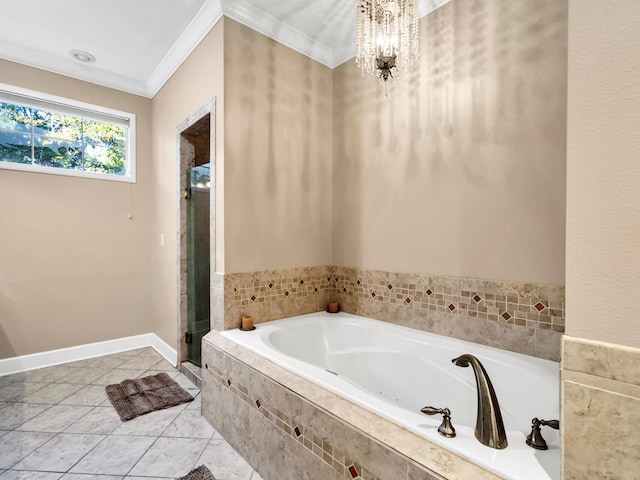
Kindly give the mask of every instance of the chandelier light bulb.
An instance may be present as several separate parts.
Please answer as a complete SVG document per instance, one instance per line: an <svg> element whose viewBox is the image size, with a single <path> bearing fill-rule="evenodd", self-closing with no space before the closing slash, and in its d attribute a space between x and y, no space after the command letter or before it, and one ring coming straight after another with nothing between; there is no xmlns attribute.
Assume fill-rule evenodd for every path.
<svg viewBox="0 0 640 480"><path fill-rule="evenodd" d="M356 61L363 74L369 74L377 76L385 82L390 78L397 78L400 72L405 73L411 72L418 60L418 9L417 0L359 0L356 17L357 52Z"/></svg>

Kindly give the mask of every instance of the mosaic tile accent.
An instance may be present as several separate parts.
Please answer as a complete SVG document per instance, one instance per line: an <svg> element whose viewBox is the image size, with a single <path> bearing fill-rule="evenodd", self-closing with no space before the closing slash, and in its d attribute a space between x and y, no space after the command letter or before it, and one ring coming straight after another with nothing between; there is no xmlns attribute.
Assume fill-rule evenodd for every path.
<svg viewBox="0 0 640 480"><path fill-rule="evenodd" d="M215 366L210 366L207 370L213 380L227 388L238 399L250 407L256 409L276 428L293 439L341 475L349 474L351 479L361 479L359 472L364 472L363 467L340 452L334 449L329 441L313 435L310 428L304 425L295 424L292 419L273 405L246 386L225 377L223 372ZM376 476L368 475L366 480L379 480Z"/></svg>
<svg viewBox="0 0 640 480"><path fill-rule="evenodd" d="M325 309L330 298L335 295L335 281L331 275L331 267L323 266L279 270L257 271L258 272L224 274L224 329L238 328L242 316L249 315L253 317L256 324L277 319L321 311Z"/></svg>
<svg viewBox="0 0 640 480"><path fill-rule="evenodd" d="M233 306L238 308L257 303L267 303L280 300L284 297L300 298L312 295L316 295L335 290L334 284L321 272L308 268L298 272L294 271L286 272L259 272L248 277L244 274L232 274L228 275L229 280L233 282L234 286Z"/></svg>
<svg viewBox="0 0 640 480"><path fill-rule="evenodd" d="M458 338L556 361L560 360L560 339L565 329L564 286L496 281L412 273L404 273L335 266L323 266L245 273L225 274L212 283L212 316L214 328L218 330L238 328L242 316L251 315L257 323L325 310L329 301L338 301L343 311L413 328Z"/></svg>
<svg viewBox="0 0 640 480"><path fill-rule="evenodd" d="M398 273L342 267L333 267L336 291L342 300L349 299L374 300L385 304L402 306L413 309L418 313L435 312L489 320L496 322L564 333L565 321L564 286L533 284L514 282L500 282L476 279L438 276L410 273Z"/></svg>

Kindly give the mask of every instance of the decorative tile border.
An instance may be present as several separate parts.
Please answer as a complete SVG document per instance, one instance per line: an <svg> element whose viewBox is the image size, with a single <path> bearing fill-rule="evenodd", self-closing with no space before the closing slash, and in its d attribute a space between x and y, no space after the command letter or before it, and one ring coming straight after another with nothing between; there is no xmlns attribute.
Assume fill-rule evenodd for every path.
<svg viewBox="0 0 640 480"><path fill-rule="evenodd" d="M243 315L252 315L256 324L272 320L325 310L328 302L337 300L344 311L422 330L471 341L556 361L560 360L560 339L565 329L564 286L513 282L502 282L478 279L394 272L336 266L322 266L222 275L212 286L212 304L219 306L212 317L218 330L237 328Z"/></svg>
<svg viewBox="0 0 640 480"><path fill-rule="evenodd" d="M435 312L448 315L476 318L507 324L564 333L565 321L564 286L532 284L516 282L500 282L485 280L406 273L399 273L343 267L333 267L335 287L341 298L350 297L357 300L376 302L410 308L422 313Z"/></svg>
<svg viewBox="0 0 640 480"><path fill-rule="evenodd" d="M311 267L261 271L246 273L236 273L220 275L216 282L216 289L212 289L212 302L220 306L222 301L223 308L216 311L224 314L224 322L215 322L223 324L224 329L238 328L242 316L249 315L253 317L256 324L281 318L285 318L320 311L326 308L328 300L333 295L334 285L328 281L331 266Z"/></svg>
<svg viewBox="0 0 640 480"><path fill-rule="evenodd" d="M226 276L233 285L233 306L237 308L246 307L262 303L268 303L317 295L322 295L328 292L334 293L335 288L331 280L331 267L309 267L277 271L276 270L256 272L249 274L230 274Z"/></svg>

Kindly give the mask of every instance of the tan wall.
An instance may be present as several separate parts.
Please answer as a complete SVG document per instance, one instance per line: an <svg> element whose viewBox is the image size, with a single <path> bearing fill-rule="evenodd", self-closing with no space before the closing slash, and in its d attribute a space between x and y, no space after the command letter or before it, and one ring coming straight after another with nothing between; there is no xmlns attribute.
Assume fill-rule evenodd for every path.
<svg viewBox="0 0 640 480"><path fill-rule="evenodd" d="M125 183L13 171L0 170L0 358L5 358L150 332L154 327L149 312L151 296L149 281L150 256L148 239L151 222L150 135L150 100L18 64L0 60L0 82L134 113L137 117L137 183L131 186L133 220L128 219L129 184Z"/></svg>
<svg viewBox="0 0 640 480"><path fill-rule="evenodd" d="M395 84L388 99L374 78L362 78L352 60L333 71L229 19L220 21L151 101L5 62L0 70L0 80L139 113L139 183L133 186L134 222L126 220L127 187L122 184L84 180L87 192L58 186L76 185L73 179L0 171L1 191L14 199L26 193L24 178L38 182L37 195L55 187L57 202L28 200L21 215L3 204L7 230L25 233L0 239L8 267L0 269L4 341L8 355L55 348L41 338L32 348L26 333L42 327L40 318L50 317L51 303L43 302L24 310L35 277L48 286L59 281L38 271L23 273L25 264L47 262L47 272L68 276L79 289L54 288L48 298L58 298L63 305L51 336L63 346L151 331L175 347L177 314L177 199L176 126L216 96L216 271L227 273L334 264L390 270L548 283L564 282L564 152L565 146L566 4L549 0L531 6L500 0L480 2L473 13L456 0L420 21L423 36L421 70ZM80 254L69 245L47 246L40 262L30 260L37 238L71 238L87 248L89 261L67 263ZM102 274L92 281L115 284L120 300L103 305L95 294L76 295L92 282L82 268ZM95 328L66 320L91 313L97 319ZM75 205L78 197L94 199L96 206ZM39 221L27 221L39 207ZM21 318L5 327L5 318ZM123 244L136 246L121 254Z"/></svg>
<svg viewBox="0 0 640 480"><path fill-rule="evenodd" d="M332 144L332 73L330 69L232 20L225 19L225 241L225 272L230 273L260 270L327 265L331 263L332 197L331 172Z"/></svg>
<svg viewBox="0 0 640 480"><path fill-rule="evenodd" d="M153 309L155 321L154 332L173 347L177 347L177 308L178 302L177 237L178 224L177 179L178 172L177 155L177 126L212 99L216 97L216 118L211 133L216 135L216 236L215 240L217 271L224 271L224 212L223 208L224 179L224 100L223 96L224 82L224 58L223 53L225 20L220 20L152 100L153 130L152 134L153 170L155 220L152 231L152 251L153 264L151 280L153 288ZM164 234L165 244L160 247L160 234Z"/></svg>
<svg viewBox="0 0 640 480"><path fill-rule="evenodd" d="M571 3L569 31L568 166L567 205L567 333L572 336L640 347L637 300L640 289L640 138L638 130L640 118L640 86L638 73L640 69L640 3L618 0L604 4L593 0Z"/></svg>
<svg viewBox="0 0 640 480"><path fill-rule="evenodd" d="M353 60L334 70L334 227L333 242L334 264L377 269L553 284L564 284L565 199L566 65L567 6L565 1L515 2L508 0L482 0L469 9L468 1L454 0L421 20L420 70L391 85L388 99L374 77L362 77Z"/></svg>

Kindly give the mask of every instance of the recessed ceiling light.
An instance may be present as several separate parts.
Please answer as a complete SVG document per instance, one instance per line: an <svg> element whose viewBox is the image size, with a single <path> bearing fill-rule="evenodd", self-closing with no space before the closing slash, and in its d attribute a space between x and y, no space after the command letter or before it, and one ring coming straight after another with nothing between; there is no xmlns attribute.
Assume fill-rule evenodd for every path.
<svg viewBox="0 0 640 480"><path fill-rule="evenodd" d="M70 55L75 59L81 62L86 63L94 63L96 62L96 58L91 54L87 52L79 50L72 50L71 52L70 50Z"/></svg>

